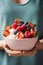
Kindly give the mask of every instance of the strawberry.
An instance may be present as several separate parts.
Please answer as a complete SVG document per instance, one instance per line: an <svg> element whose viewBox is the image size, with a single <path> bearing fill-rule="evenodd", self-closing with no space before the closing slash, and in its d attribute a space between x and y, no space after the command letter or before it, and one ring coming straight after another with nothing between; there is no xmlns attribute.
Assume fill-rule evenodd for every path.
<svg viewBox="0 0 43 65"><path fill-rule="evenodd" d="M18 24L20 21L19 19L15 19L14 23Z"/></svg>
<svg viewBox="0 0 43 65"><path fill-rule="evenodd" d="M30 28L31 28L35 31L36 24L34 24L30 23Z"/></svg>
<svg viewBox="0 0 43 65"><path fill-rule="evenodd" d="M16 24L18 23L15 23L10 26L14 29L16 29L18 25Z"/></svg>
<svg viewBox="0 0 43 65"><path fill-rule="evenodd" d="M3 36L7 37L10 33L8 30L5 30Z"/></svg>
<svg viewBox="0 0 43 65"><path fill-rule="evenodd" d="M30 29L31 37L34 37L34 32L36 32L32 29Z"/></svg>
<svg viewBox="0 0 43 65"><path fill-rule="evenodd" d="M6 29L7 30L9 30L13 28L11 26L7 26Z"/></svg>
<svg viewBox="0 0 43 65"><path fill-rule="evenodd" d="M17 35L19 39L23 39L24 37L24 35L20 30L17 34Z"/></svg>
<svg viewBox="0 0 43 65"><path fill-rule="evenodd" d="M30 33L31 32L27 31L25 33L25 38L29 38L30 37Z"/></svg>
<svg viewBox="0 0 43 65"><path fill-rule="evenodd" d="M16 29L16 30L21 31L22 31L22 27L20 26L19 25Z"/></svg>
<svg viewBox="0 0 43 65"><path fill-rule="evenodd" d="M26 25L24 23L22 26L21 24L22 30L26 30Z"/></svg>

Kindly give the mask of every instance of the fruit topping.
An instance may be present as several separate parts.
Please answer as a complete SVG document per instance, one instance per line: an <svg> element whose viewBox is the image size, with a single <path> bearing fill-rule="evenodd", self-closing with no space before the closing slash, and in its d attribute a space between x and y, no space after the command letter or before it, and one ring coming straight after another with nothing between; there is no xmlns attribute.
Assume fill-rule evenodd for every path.
<svg viewBox="0 0 43 65"><path fill-rule="evenodd" d="M24 23L22 26L21 24L22 30L26 29L26 25Z"/></svg>
<svg viewBox="0 0 43 65"><path fill-rule="evenodd" d="M30 29L31 37L34 37L34 32L36 32L32 29Z"/></svg>
<svg viewBox="0 0 43 65"><path fill-rule="evenodd" d="M20 30L17 34L17 35L19 39L23 39L24 37L24 35Z"/></svg>
<svg viewBox="0 0 43 65"><path fill-rule="evenodd" d="M18 25L15 23L10 26L14 29L16 29Z"/></svg>
<svg viewBox="0 0 43 65"><path fill-rule="evenodd" d="M9 30L13 28L11 26L7 26L6 29L7 30Z"/></svg>
<svg viewBox="0 0 43 65"><path fill-rule="evenodd" d="M30 33L31 32L27 31L25 33L25 38L30 38Z"/></svg>
<svg viewBox="0 0 43 65"><path fill-rule="evenodd" d="M11 33L7 30L5 30L3 35L6 37Z"/></svg>
<svg viewBox="0 0 43 65"><path fill-rule="evenodd" d="M13 24L9 26L7 26L5 30L3 35L6 37L12 35L17 36L15 37L19 39L26 38L30 38L35 37L39 34L38 33L35 27L36 27L36 24L34 24L31 22L25 22L27 23L24 22L20 19L15 19Z"/></svg>
<svg viewBox="0 0 43 65"><path fill-rule="evenodd" d="M21 20L18 24L18 26L20 26L25 23L22 21Z"/></svg>
<svg viewBox="0 0 43 65"><path fill-rule="evenodd" d="M18 32L18 30L15 30L14 33L15 36Z"/></svg>
<svg viewBox="0 0 43 65"><path fill-rule="evenodd" d="M20 19L18 18L14 20L14 23L18 24L20 21Z"/></svg>
<svg viewBox="0 0 43 65"><path fill-rule="evenodd" d="M16 29L16 30L21 31L22 29L21 25L20 27L19 25Z"/></svg>

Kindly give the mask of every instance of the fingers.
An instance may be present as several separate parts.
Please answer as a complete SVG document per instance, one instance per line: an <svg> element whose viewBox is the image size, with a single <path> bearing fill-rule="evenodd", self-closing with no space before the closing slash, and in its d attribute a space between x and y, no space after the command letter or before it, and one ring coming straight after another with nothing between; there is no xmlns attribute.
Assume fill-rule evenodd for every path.
<svg viewBox="0 0 43 65"><path fill-rule="evenodd" d="M3 48L4 46L4 49L9 56L21 56L22 55L22 51L14 51L9 48L8 48L7 44L4 44Z"/></svg>
<svg viewBox="0 0 43 65"><path fill-rule="evenodd" d="M37 51L36 50L35 48L33 51L14 51L9 48L8 47L5 43L4 48L6 52L9 56L16 56L17 57L22 55L26 56L35 55Z"/></svg>
<svg viewBox="0 0 43 65"><path fill-rule="evenodd" d="M43 39L39 40L41 42L39 43L43 43Z"/></svg>
<svg viewBox="0 0 43 65"><path fill-rule="evenodd" d="M22 55L22 52L20 51L13 51L13 53L8 53L9 56L16 56L17 57Z"/></svg>
<svg viewBox="0 0 43 65"><path fill-rule="evenodd" d="M32 56L36 54L37 52L37 50L33 49L35 50L27 51L23 51L23 55L26 56Z"/></svg>
<svg viewBox="0 0 43 65"><path fill-rule="evenodd" d="M23 55L21 54L7 54L10 56L16 56L17 57Z"/></svg>

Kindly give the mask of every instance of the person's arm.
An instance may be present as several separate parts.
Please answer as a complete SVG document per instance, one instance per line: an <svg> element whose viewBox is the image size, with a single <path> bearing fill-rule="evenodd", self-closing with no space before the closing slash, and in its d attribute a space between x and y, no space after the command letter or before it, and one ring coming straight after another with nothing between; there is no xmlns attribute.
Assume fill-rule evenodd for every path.
<svg viewBox="0 0 43 65"><path fill-rule="evenodd" d="M7 47L9 46L5 44L4 47L4 48L6 52L9 56L19 56L23 55L26 56L30 56L31 55L32 56L36 54L38 50L43 50L43 39L42 39L38 41L35 47L35 48L30 51L14 51Z"/></svg>
<svg viewBox="0 0 43 65"><path fill-rule="evenodd" d="M3 40L0 40L0 50L4 49L3 48Z"/></svg>
<svg viewBox="0 0 43 65"><path fill-rule="evenodd" d="M20 51L13 51L10 49L8 47L4 42L4 40L0 40L0 50L3 50L4 49L9 56L18 56L22 55L22 52Z"/></svg>

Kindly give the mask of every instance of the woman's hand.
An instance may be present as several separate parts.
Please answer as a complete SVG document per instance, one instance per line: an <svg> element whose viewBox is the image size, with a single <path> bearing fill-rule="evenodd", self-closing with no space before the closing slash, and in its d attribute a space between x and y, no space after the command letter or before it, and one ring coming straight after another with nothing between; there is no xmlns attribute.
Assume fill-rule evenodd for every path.
<svg viewBox="0 0 43 65"><path fill-rule="evenodd" d="M22 55L26 56L35 55L37 51L37 44L35 48L30 51L14 51L9 48L8 45L4 44L3 48L5 49L6 53L10 56L21 56ZM40 41L36 44L41 43L43 42L43 38L42 40L38 40Z"/></svg>
<svg viewBox="0 0 43 65"><path fill-rule="evenodd" d="M28 55L32 55L36 54L37 50L36 51L37 46L36 44L36 49L35 47L33 51L14 51L9 48L8 45L4 44L3 40L1 41L0 42L0 50L4 49L9 56L19 56L23 55L27 56ZM40 42L38 43L43 43L43 39L42 39L38 41Z"/></svg>
<svg viewBox="0 0 43 65"><path fill-rule="evenodd" d="M4 44L3 47L6 52L9 56L21 56L22 55L22 51L14 51L9 48L7 44Z"/></svg>
<svg viewBox="0 0 43 65"><path fill-rule="evenodd" d="M9 56L19 56L24 55L25 56L34 55L36 52L36 48L32 51L14 51L9 48L7 44L3 44L5 45L3 47L6 52Z"/></svg>

